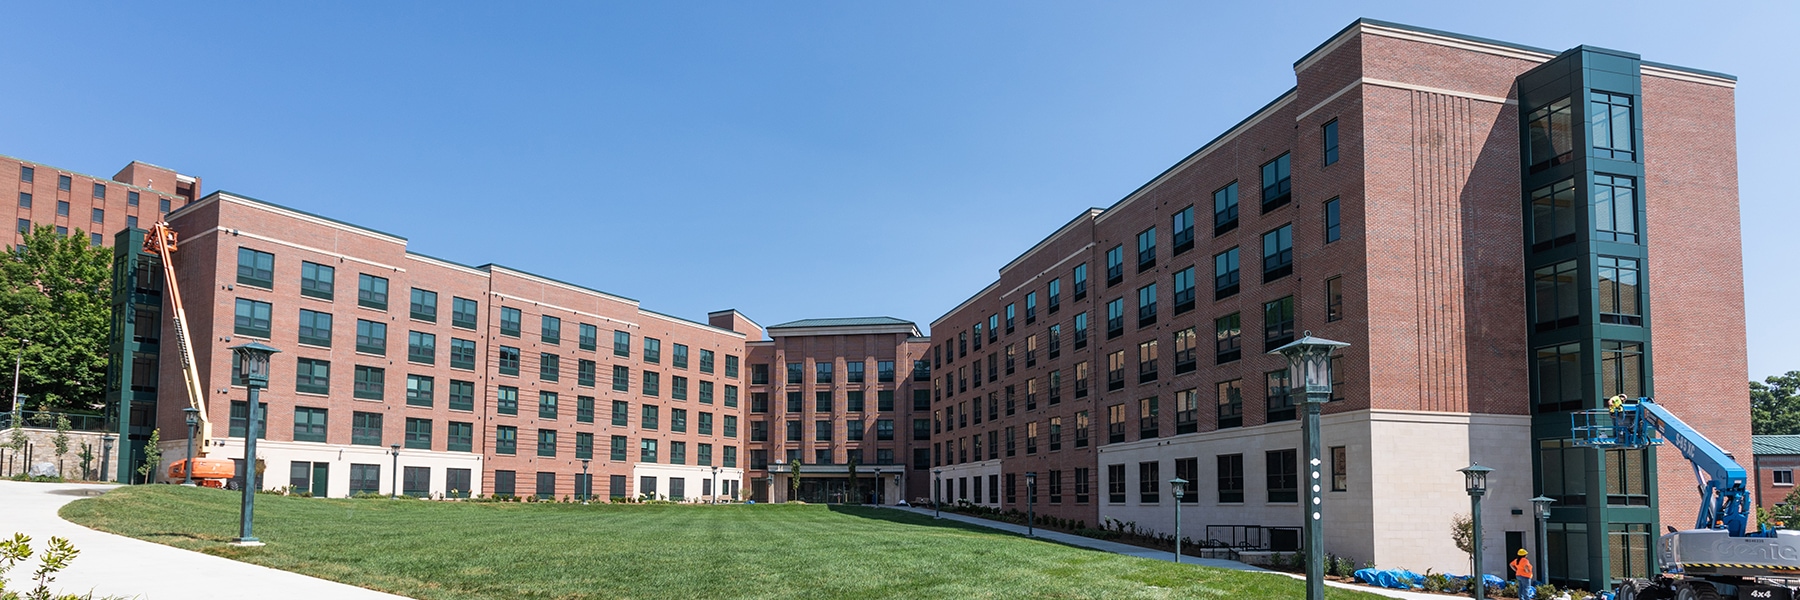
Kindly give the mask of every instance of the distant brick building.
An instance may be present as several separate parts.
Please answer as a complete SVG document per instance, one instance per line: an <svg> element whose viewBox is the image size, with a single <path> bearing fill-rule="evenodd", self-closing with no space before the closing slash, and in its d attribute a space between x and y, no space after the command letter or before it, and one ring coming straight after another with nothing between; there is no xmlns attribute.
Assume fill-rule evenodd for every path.
<svg viewBox="0 0 1800 600"><path fill-rule="evenodd" d="M1755 494L1760 508L1767 510L1786 503L1789 495L1795 491L1794 472L1800 469L1800 435L1754 435L1753 440L1754 454L1752 480L1755 486Z"/></svg>
<svg viewBox="0 0 1800 600"><path fill-rule="evenodd" d="M1296 86L1109 208L1087 210L1000 269L999 279L932 322L933 467L944 472L943 498L1024 510L1026 474L1037 474L1037 511L1093 523L1110 518L1167 533L1173 530L1169 478L1189 480L1183 533L1201 539L1256 525L1279 547L1298 543L1303 485L1325 485L1326 551L1387 566L1461 572L1467 564L1448 536L1451 516L1470 509L1458 469L1476 461L1496 469L1484 510L1490 566L1517 547L1536 547L1528 498L1541 494L1557 499L1547 545L1550 581L1596 588L1652 571L1652 542L1662 523L1686 526L1697 512L1687 463L1673 451L1596 451L1570 446L1570 414L1614 394L1651 395L1740 457L1749 455L1733 109L1730 76L1640 61L1636 55L1582 46L1563 53L1361 19L1295 63ZM1335 398L1325 409L1323 480L1307 481L1284 361L1265 353L1306 333L1351 343L1335 364ZM1655 495L1658 474L1675 484Z"/></svg>
<svg viewBox="0 0 1800 600"><path fill-rule="evenodd" d="M86 233L94 245L110 244L112 234L130 227L148 226L165 214L188 203L200 193L200 179L161 167L133 161L108 180L17 158L0 155L0 188L15 193L0 206L11 206L14 235L9 243L17 243L32 226L50 225L66 235L79 230Z"/></svg>

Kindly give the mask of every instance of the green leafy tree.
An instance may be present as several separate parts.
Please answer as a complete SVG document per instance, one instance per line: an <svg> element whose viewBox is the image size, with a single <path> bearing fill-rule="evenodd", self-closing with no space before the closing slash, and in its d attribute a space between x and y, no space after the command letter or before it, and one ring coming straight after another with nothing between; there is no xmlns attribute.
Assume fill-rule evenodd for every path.
<svg viewBox="0 0 1800 600"><path fill-rule="evenodd" d="M848 467L850 496L846 501L850 504L862 504L857 461L853 457L848 463Z"/></svg>
<svg viewBox="0 0 1800 600"><path fill-rule="evenodd" d="M797 460L790 464L790 494L788 499L791 501L798 500L802 476L802 462Z"/></svg>
<svg viewBox="0 0 1800 600"><path fill-rule="evenodd" d="M1472 517L1468 514L1457 514L1452 517L1451 530L1452 539L1457 548L1468 555L1472 566L1475 549L1475 537Z"/></svg>
<svg viewBox="0 0 1800 600"><path fill-rule="evenodd" d="M59 414L56 419L56 433L52 440L54 452L57 457L58 477L63 476L63 462L70 449L70 439L68 433L71 425L66 415Z"/></svg>
<svg viewBox="0 0 1800 600"><path fill-rule="evenodd" d="M88 442L82 442L77 456L81 461L81 466L84 480L91 480L95 479L92 467L93 460L96 456L92 444Z"/></svg>
<svg viewBox="0 0 1800 600"><path fill-rule="evenodd" d="M1780 434L1800 434L1800 371L1790 371L1783 375L1767 377L1764 382L1749 381L1753 434L1759 435Z"/></svg>
<svg viewBox="0 0 1800 600"><path fill-rule="evenodd" d="M143 464L138 467L137 471L145 483L153 483L156 470L161 459L160 446L160 429L154 429L146 444Z"/></svg>
<svg viewBox="0 0 1800 600"><path fill-rule="evenodd" d="M0 260L0 348L21 353L19 392L37 400L38 410L95 410L101 407L108 350L108 333L110 314L110 250L90 245L88 235L78 228L70 235L59 235L50 224L33 229L19 246L11 246Z"/></svg>

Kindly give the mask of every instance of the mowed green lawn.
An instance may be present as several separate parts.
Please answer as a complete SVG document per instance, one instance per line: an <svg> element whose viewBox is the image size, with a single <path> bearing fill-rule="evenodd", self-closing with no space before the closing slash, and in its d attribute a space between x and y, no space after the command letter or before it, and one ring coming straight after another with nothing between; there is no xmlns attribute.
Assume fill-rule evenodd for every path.
<svg viewBox="0 0 1800 600"><path fill-rule="evenodd" d="M789 505L672 506L661 505L482 504L404 500L337 500L258 496L255 532L268 546L246 549L226 545L236 534L240 494L218 490L158 485L127 487L65 506L61 516L92 528L417 598L1252 598L1287 599L1303 596L1303 583L1286 576L1215 569L1132 558L1034 540L891 509ZM1330 588L1326 597L1351 600L1376 596Z"/></svg>

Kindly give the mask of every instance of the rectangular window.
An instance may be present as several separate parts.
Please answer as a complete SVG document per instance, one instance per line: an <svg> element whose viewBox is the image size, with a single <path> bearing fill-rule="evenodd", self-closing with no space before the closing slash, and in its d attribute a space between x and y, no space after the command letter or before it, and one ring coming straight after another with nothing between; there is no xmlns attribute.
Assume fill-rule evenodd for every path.
<svg viewBox="0 0 1800 600"><path fill-rule="evenodd" d="M449 383L448 396L448 409L458 411L472 411L474 407L474 382L451 379Z"/></svg>
<svg viewBox="0 0 1800 600"><path fill-rule="evenodd" d="M1028 325L1035 323L1037 316L1037 308L1038 304L1036 292L1031 292L1026 294L1025 323Z"/></svg>
<svg viewBox="0 0 1800 600"><path fill-rule="evenodd" d="M697 434L710 436L714 434L714 414L709 412L701 412L699 414Z"/></svg>
<svg viewBox="0 0 1800 600"><path fill-rule="evenodd" d="M1578 277L1578 264L1574 259L1556 264L1538 268L1533 271L1533 291L1532 302L1534 326L1535 331L1542 332L1578 324L1580 320ZM1605 287L1606 282L1603 275L1600 286Z"/></svg>
<svg viewBox="0 0 1800 600"><path fill-rule="evenodd" d="M597 327L593 325L584 323L578 325L579 336L578 341L578 345L581 350L590 351L596 350L597 346Z"/></svg>
<svg viewBox="0 0 1800 600"><path fill-rule="evenodd" d="M618 427L624 427L629 425L629 402L625 401L616 400L612 402L612 414L611 425Z"/></svg>
<svg viewBox="0 0 1800 600"><path fill-rule="evenodd" d="M327 348L331 346L332 323L332 314L301 309L299 313L298 336L298 343Z"/></svg>
<svg viewBox="0 0 1800 600"><path fill-rule="evenodd" d="M1138 272L1142 272L1155 266L1156 260L1156 229L1152 226L1137 235L1138 261Z"/></svg>
<svg viewBox="0 0 1800 600"><path fill-rule="evenodd" d="M677 343L672 345L672 355L671 366L680 369L686 369L689 365L689 346Z"/></svg>
<svg viewBox="0 0 1800 600"><path fill-rule="evenodd" d="M329 394L330 365L328 361L304 358L296 360L296 391L301 393L320 394Z"/></svg>
<svg viewBox="0 0 1800 600"><path fill-rule="evenodd" d="M560 344L561 319L557 317L546 315L541 316L540 338L543 344Z"/></svg>
<svg viewBox="0 0 1800 600"><path fill-rule="evenodd" d="M435 334L414 331L410 331L408 335L408 361L416 363L429 365L435 363Z"/></svg>
<svg viewBox="0 0 1800 600"><path fill-rule="evenodd" d="M387 309L388 289L388 280L384 278L365 274L359 274L358 299L358 305L384 311Z"/></svg>
<svg viewBox="0 0 1800 600"><path fill-rule="evenodd" d="M558 418L559 414L559 396L554 392L540 391L539 410L538 414L539 418L549 420L554 420Z"/></svg>
<svg viewBox="0 0 1800 600"><path fill-rule="evenodd" d="M1338 129L1338 121L1333 119L1322 126L1322 137L1324 165L1328 166L1337 162L1339 146Z"/></svg>
<svg viewBox="0 0 1800 600"><path fill-rule="evenodd" d="M1108 503L1125 503L1127 494L1126 469L1125 464L1107 465Z"/></svg>
<svg viewBox="0 0 1800 600"><path fill-rule="evenodd" d="M661 340L654 338L645 337L643 340L643 360L648 363L655 364L659 364L661 357Z"/></svg>
<svg viewBox="0 0 1800 600"><path fill-rule="evenodd" d="M1642 325L1641 301L1639 290L1639 260L1631 258L1600 256L1597 263L1598 290L1601 322L1626 325Z"/></svg>
<svg viewBox="0 0 1800 600"><path fill-rule="evenodd" d="M1073 272L1073 300L1078 301L1086 299L1088 282L1087 271L1087 265L1083 263L1074 267ZM990 328L990 336L995 334ZM991 324L993 317L990 317Z"/></svg>
<svg viewBox="0 0 1800 600"><path fill-rule="evenodd" d="M228 428L228 437L244 438L249 427L248 403L244 401L231 401ZM258 416L257 439L267 439L267 402L258 402Z"/></svg>
<svg viewBox="0 0 1800 600"><path fill-rule="evenodd" d="M1574 242L1581 217L1576 208L1576 197L1573 179L1565 179L1540 188L1531 192L1532 212L1532 252L1541 251Z"/></svg>
<svg viewBox="0 0 1800 600"><path fill-rule="evenodd" d="M865 382L865 373L866 363L862 361L846 361L846 379L847 383L860 384Z"/></svg>
<svg viewBox="0 0 1800 600"><path fill-rule="evenodd" d="M671 409L670 413L671 417L671 422L670 431L676 433L685 433L687 430L687 417L688 411L684 409Z"/></svg>
<svg viewBox="0 0 1800 600"><path fill-rule="evenodd" d="M1174 333L1175 361L1174 371L1177 375L1194 371L1197 367L1197 330L1193 326Z"/></svg>
<svg viewBox="0 0 1800 600"><path fill-rule="evenodd" d="M575 458L585 460L592 459L593 453L593 434L586 432L578 432L576 436Z"/></svg>
<svg viewBox="0 0 1800 600"><path fill-rule="evenodd" d="M615 331L613 352L615 356L629 358L631 354L631 334L623 331Z"/></svg>
<svg viewBox="0 0 1800 600"><path fill-rule="evenodd" d="M1597 157L1629 161L1634 160L1632 96L1598 91L1590 91L1590 139Z"/></svg>
<svg viewBox="0 0 1800 600"><path fill-rule="evenodd" d="M1261 167L1262 180L1262 193L1261 212L1265 214L1271 210L1287 204L1291 198L1290 163L1290 156L1287 152Z"/></svg>
<svg viewBox="0 0 1800 600"><path fill-rule="evenodd" d="M58 191L72 191L72 178L67 175L58 175Z"/></svg>
<svg viewBox="0 0 1800 600"><path fill-rule="evenodd" d="M1238 184L1235 181L1213 192L1215 216L1214 233L1216 237L1236 228L1238 223Z"/></svg>
<svg viewBox="0 0 1800 600"><path fill-rule="evenodd" d="M474 329L478 322L478 301L453 296L453 306L451 319L453 327L468 329Z"/></svg>
<svg viewBox="0 0 1800 600"><path fill-rule="evenodd" d="M359 494L373 494L378 493L382 478L380 472L382 467L378 464L358 464L352 463L350 467L350 492L352 496Z"/></svg>
<svg viewBox="0 0 1800 600"><path fill-rule="evenodd" d="M451 338L449 364L454 369L472 370L475 366L477 351L475 341Z"/></svg>
<svg viewBox="0 0 1800 600"><path fill-rule="evenodd" d="M659 429L660 425L659 407L654 405L642 405L640 408L640 428L648 430L654 430Z"/></svg>
<svg viewBox="0 0 1800 600"><path fill-rule="evenodd" d="M1160 500L1160 463L1157 461L1139 462L1139 480L1140 504L1158 504Z"/></svg>
<svg viewBox="0 0 1800 600"><path fill-rule="evenodd" d="M1219 429L1238 427L1242 425L1242 399L1241 380L1236 379L1218 383L1217 410L1217 420Z"/></svg>
<svg viewBox="0 0 1800 600"><path fill-rule="evenodd" d="M353 412L351 444L356 445L382 446L383 420L383 415L379 413L361 412Z"/></svg>
<svg viewBox="0 0 1800 600"><path fill-rule="evenodd" d="M428 450L432 449L432 423L431 419L407 418L405 422L405 432L404 443L406 448Z"/></svg>
<svg viewBox="0 0 1800 600"><path fill-rule="evenodd" d="M1239 252L1238 248L1234 247L1214 256L1215 268L1215 300L1220 300L1235 295L1240 290Z"/></svg>
<svg viewBox="0 0 1800 600"><path fill-rule="evenodd" d="M1638 242L1637 209L1638 204L1635 192L1635 179L1628 177L1600 174L1595 174L1593 192L1596 235L1598 239L1634 244Z"/></svg>
<svg viewBox="0 0 1800 600"><path fill-rule="evenodd" d="M363 399L382 400L384 396L384 388L385 372L382 368L358 365L354 367L353 397Z"/></svg>
<svg viewBox="0 0 1800 600"><path fill-rule="evenodd" d="M518 415L518 388L507 386L497 386L497 392L496 409L499 414L508 415Z"/></svg>
<svg viewBox="0 0 1800 600"><path fill-rule="evenodd" d="M31 227L31 221L28 219L17 219L17 233L25 234L30 233Z"/></svg>
<svg viewBox="0 0 1800 600"><path fill-rule="evenodd" d="M57 201L57 216L62 217L68 217L70 214L70 203L67 201ZM66 228L59 227L59 234L67 235Z"/></svg>
<svg viewBox="0 0 1800 600"><path fill-rule="evenodd" d="M238 250L237 283L271 290L273 286L274 254L241 247ZM99 209L95 209L97 217L102 217ZM97 223L104 218L96 218Z"/></svg>
<svg viewBox="0 0 1800 600"><path fill-rule="evenodd" d="M578 396L577 415L577 421L583 423L593 423L595 420L595 399L588 396Z"/></svg>
<svg viewBox="0 0 1800 600"><path fill-rule="evenodd" d="M725 355L725 376L729 378L735 379L739 377L740 369L740 357L733 355Z"/></svg>
<svg viewBox="0 0 1800 600"><path fill-rule="evenodd" d="M1267 415L1267 422L1291 421L1295 419L1297 402L1293 394L1289 393L1288 371L1284 369L1265 372L1266 388L1266 394L1265 403Z"/></svg>
<svg viewBox="0 0 1800 600"><path fill-rule="evenodd" d="M1294 340L1294 304L1292 295L1264 304L1265 351L1271 351Z"/></svg>
<svg viewBox="0 0 1800 600"><path fill-rule="evenodd" d="M452 421L448 423L446 439L446 450L454 452L471 452L473 444L473 423ZM460 490L467 491L466 482Z"/></svg>
<svg viewBox="0 0 1800 600"><path fill-rule="evenodd" d="M1123 333L1123 298L1118 298L1107 302L1107 336L1109 340L1117 337Z"/></svg>
<svg viewBox="0 0 1800 600"><path fill-rule="evenodd" d="M538 433L537 452L537 456L542 457L555 457L557 453L557 431L548 429L540 429Z"/></svg>
<svg viewBox="0 0 1800 600"><path fill-rule="evenodd" d="M270 303L240 298L236 302L234 325L234 332L238 334L266 339L271 336L271 315L272 307Z"/></svg>
<svg viewBox="0 0 1800 600"><path fill-rule="evenodd" d="M1125 404L1115 404L1108 407L1108 443L1120 443L1126 441Z"/></svg>
<svg viewBox="0 0 1800 600"><path fill-rule="evenodd" d="M1331 492L1341 492L1347 490L1347 449L1343 446L1330 447L1331 465Z"/></svg>
<svg viewBox="0 0 1800 600"><path fill-rule="evenodd" d="M1243 458L1241 454L1217 455L1217 479L1218 503L1242 503L1244 499Z"/></svg>
<svg viewBox="0 0 1800 600"><path fill-rule="evenodd" d="M1191 266L1175 273L1173 277L1174 301L1174 314L1179 315L1191 310L1195 307L1194 279L1196 271Z"/></svg>
<svg viewBox="0 0 1800 600"><path fill-rule="evenodd" d="M1149 340L1139 344L1138 350L1139 358L1138 380L1140 384L1153 382L1158 379L1158 340Z"/></svg>
<svg viewBox="0 0 1800 600"><path fill-rule="evenodd" d="M1340 208L1340 198L1333 198L1324 204L1325 242L1330 243L1339 240L1341 235Z"/></svg>
<svg viewBox="0 0 1800 600"><path fill-rule="evenodd" d="M1792 469L1771 470L1772 476L1772 482L1776 485L1788 486L1793 484L1793 473Z"/></svg>
<svg viewBox="0 0 1800 600"><path fill-rule="evenodd" d="M411 374L407 374L406 404L411 406L432 407L434 400L434 381L433 377Z"/></svg>
<svg viewBox="0 0 1800 600"><path fill-rule="evenodd" d="M1159 437L1160 433L1159 420L1159 400L1155 397L1139 399L1138 404L1140 439L1149 439Z"/></svg>
<svg viewBox="0 0 1800 600"><path fill-rule="evenodd" d="M1154 324L1157 319L1157 302L1156 285L1152 283L1138 289L1138 324L1140 328Z"/></svg>
<svg viewBox="0 0 1800 600"><path fill-rule="evenodd" d="M1262 239L1263 253L1263 282L1267 283L1292 274L1292 227L1289 223L1264 234Z"/></svg>
<svg viewBox="0 0 1800 600"><path fill-rule="evenodd" d="M22 183L30 183L34 182L35 170L33 167L21 165L19 178Z"/></svg>
<svg viewBox="0 0 1800 600"><path fill-rule="evenodd" d="M517 428L514 426L497 426L495 434L495 453L503 455L516 455L517 451Z"/></svg>
<svg viewBox="0 0 1800 600"><path fill-rule="evenodd" d="M597 376L597 364L595 361L586 359L578 359L578 386L594 388Z"/></svg>
<svg viewBox="0 0 1800 600"><path fill-rule="evenodd" d="M1527 116L1528 155L1525 159L1531 173L1536 173L1553 166L1565 163L1572 159L1572 135L1573 128L1572 103L1570 98L1564 97L1531 111Z"/></svg>
<svg viewBox="0 0 1800 600"><path fill-rule="evenodd" d="M628 460L628 439L624 436L619 436L615 435L610 437L610 452L609 459L616 462L622 462ZM617 492L622 492L622 490L617 490Z"/></svg>
<svg viewBox="0 0 1800 600"><path fill-rule="evenodd" d="M521 367L521 356L518 348L504 346L500 346L498 352L497 367L499 374L506 375L515 376L519 375Z"/></svg>
<svg viewBox="0 0 1800 600"><path fill-rule="evenodd" d="M1122 245L1115 245L1106 252L1107 285L1109 286L1118 284L1123 278L1123 250ZM1009 334L1011 329L1009 324Z"/></svg>
<svg viewBox="0 0 1800 600"><path fill-rule="evenodd" d="M1271 503L1297 503L1299 482L1296 449L1266 451L1267 501Z"/></svg>
<svg viewBox="0 0 1800 600"><path fill-rule="evenodd" d="M1051 314L1055 314L1059 310L1061 302L1061 279L1057 278L1050 281L1047 288L1047 296L1048 310Z"/></svg>
<svg viewBox="0 0 1800 600"><path fill-rule="evenodd" d="M734 385L724 385L724 406L731 408L736 408L739 404L739 388Z"/></svg>
<svg viewBox="0 0 1800 600"><path fill-rule="evenodd" d="M355 348L357 352L379 355L385 355L385 348L387 325L384 323L358 319L356 326L356 333Z"/></svg>
<svg viewBox="0 0 1800 600"><path fill-rule="evenodd" d="M28 209L32 208L32 203L33 197L31 193L25 192L18 192L18 206L21 208Z"/></svg>
<svg viewBox="0 0 1800 600"><path fill-rule="evenodd" d="M327 442L327 410L322 408L295 407L293 437L294 441L319 442Z"/></svg>
<svg viewBox="0 0 1800 600"><path fill-rule="evenodd" d="M560 359L559 355L548 353L540 353L540 372L539 376L541 381L554 382L559 381L560 375Z"/></svg>
<svg viewBox="0 0 1800 600"><path fill-rule="evenodd" d="M1239 313L1234 313L1215 319L1216 340L1215 345L1215 364L1224 364L1241 358L1241 322Z"/></svg>
<svg viewBox="0 0 1800 600"><path fill-rule="evenodd" d="M1325 287L1327 322L1337 321L1343 319L1343 304L1342 281L1341 275L1327 278Z"/></svg>
<svg viewBox="0 0 1800 600"><path fill-rule="evenodd" d="M612 390L623 392L629 391L630 381L630 371L629 367L622 365L616 365L613 367L612 384Z"/></svg>
<svg viewBox="0 0 1800 600"><path fill-rule="evenodd" d="M409 305L409 316L413 319L435 323L437 319L437 305L438 297L436 292L412 287Z"/></svg>
<svg viewBox="0 0 1800 600"><path fill-rule="evenodd" d="M1601 342L1601 382L1602 397L1609 397L1622 394L1629 398L1643 397L1643 347L1642 343L1605 340Z"/></svg>
<svg viewBox="0 0 1800 600"><path fill-rule="evenodd" d="M1124 389L1125 375L1125 354L1123 350L1119 350L1108 355L1108 391L1115 391Z"/></svg>
<svg viewBox="0 0 1800 600"><path fill-rule="evenodd" d="M500 317L499 334L512 337L519 337L522 332L522 312L520 309L502 306L500 309Z"/></svg>

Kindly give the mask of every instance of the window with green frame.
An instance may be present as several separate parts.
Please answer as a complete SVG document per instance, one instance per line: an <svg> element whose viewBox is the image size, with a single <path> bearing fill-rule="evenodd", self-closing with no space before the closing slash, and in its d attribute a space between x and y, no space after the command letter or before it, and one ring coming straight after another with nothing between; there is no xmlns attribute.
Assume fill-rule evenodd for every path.
<svg viewBox="0 0 1800 600"><path fill-rule="evenodd" d="M615 356L629 358L631 354L631 334L624 331L615 331L613 352Z"/></svg>
<svg viewBox="0 0 1800 600"><path fill-rule="evenodd" d="M579 334L578 345L581 350L590 351L596 350L597 346L597 327L593 325L584 323L579 325Z"/></svg>
<svg viewBox="0 0 1800 600"><path fill-rule="evenodd" d="M619 427L624 427L629 425L629 401L614 400L612 403L612 414L611 425Z"/></svg>
<svg viewBox="0 0 1800 600"><path fill-rule="evenodd" d="M518 415L518 388L507 386L498 386L496 407L499 414L512 415Z"/></svg>
<svg viewBox="0 0 1800 600"><path fill-rule="evenodd" d="M542 419L553 420L557 419L559 410L558 403L558 394L554 392L544 391L540 391L539 408L538 416Z"/></svg>
<svg viewBox="0 0 1800 600"><path fill-rule="evenodd" d="M520 337L522 330L522 314L520 310L515 308L501 306L500 311L500 334L511 337Z"/></svg>
<svg viewBox="0 0 1800 600"><path fill-rule="evenodd" d="M591 423L595 422L595 398L587 396L578 396L577 413L577 421L583 423Z"/></svg>
<svg viewBox="0 0 1800 600"><path fill-rule="evenodd" d="M310 407L295 407L293 441L318 442L327 442L328 416L327 409Z"/></svg>
<svg viewBox="0 0 1800 600"><path fill-rule="evenodd" d="M641 393L646 396L658 396L660 392L660 377L658 373L651 371L642 371Z"/></svg>
<svg viewBox="0 0 1800 600"><path fill-rule="evenodd" d="M301 358L296 360L296 391L300 393L321 394L328 394L330 383L330 362L322 360L305 358Z"/></svg>
<svg viewBox="0 0 1800 600"><path fill-rule="evenodd" d="M334 285L335 271L334 267L303 261L302 263L300 293L304 296L328 300L332 300L334 295Z"/></svg>
<svg viewBox="0 0 1800 600"><path fill-rule="evenodd" d="M299 319L297 336L300 344L329 348L331 344L332 326L332 314L302 309L299 312Z"/></svg>
<svg viewBox="0 0 1800 600"><path fill-rule="evenodd" d="M474 407L474 382L451 379L449 383L448 394L448 406L450 410L472 411Z"/></svg>
<svg viewBox="0 0 1800 600"><path fill-rule="evenodd" d="M357 411L353 412L351 444L355 445L382 446L383 430L383 414Z"/></svg>
<svg viewBox="0 0 1800 600"><path fill-rule="evenodd" d="M578 385L582 387L594 387L596 380L597 362L587 359L578 359Z"/></svg>
<svg viewBox="0 0 1800 600"><path fill-rule="evenodd" d="M387 324L368 320L358 319L356 326L356 333L355 350L360 353L365 353L377 355L385 355L385 348Z"/></svg>
<svg viewBox="0 0 1800 600"><path fill-rule="evenodd" d="M576 435L575 458L585 460L592 459L593 453L593 434L586 432L578 432Z"/></svg>
<svg viewBox="0 0 1800 600"><path fill-rule="evenodd" d="M232 401L230 408L228 427L228 437L244 438L249 424L248 405L246 401ZM267 402L258 402L260 422L257 435L258 439L267 439Z"/></svg>
<svg viewBox="0 0 1800 600"><path fill-rule="evenodd" d="M359 274L358 299L359 306L385 311L388 303L388 279L367 274Z"/></svg>
<svg viewBox="0 0 1800 600"><path fill-rule="evenodd" d="M265 289L272 289L273 285L274 258L273 254L248 248L240 247L238 250L237 283Z"/></svg>
<svg viewBox="0 0 1800 600"><path fill-rule="evenodd" d="M557 452L557 431L549 429L541 429L538 431L537 452L537 456L542 457L555 457Z"/></svg>
<svg viewBox="0 0 1800 600"><path fill-rule="evenodd" d="M406 448L428 450L432 449L432 423L431 419L415 418L405 418L405 433L404 444Z"/></svg>
<svg viewBox="0 0 1800 600"><path fill-rule="evenodd" d="M552 353L540 353L540 362L539 377L541 381L554 382L559 381L560 375L560 357Z"/></svg>
<svg viewBox="0 0 1800 600"><path fill-rule="evenodd" d="M514 426L497 426L495 434L495 453L502 455L517 455L517 428Z"/></svg>
<svg viewBox="0 0 1800 600"><path fill-rule="evenodd" d="M446 450L456 452L472 452L473 432L473 423L450 421L447 426L446 445Z"/></svg>
<svg viewBox="0 0 1800 600"><path fill-rule="evenodd" d="M435 323L437 319L437 303L438 297L436 292L412 287L409 305L409 315L412 319Z"/></svg>
<svg viewBox="0 0 1800 600"><path fill-rule="evenodd" d="M411 374L407 374L406 404L410 406L431 407L434 401L434 381L433 377Z"/></svg>
<svg viewBox="0 0 1800 600"><path fill-rule="evenodd" d="M475 341L456 338L451 338L449 364L452 369L474 370L478 350Z"/></svg>
<svg viewBox="0 0 1800 600"><path fill-rule="evenodd" d="M478 301L457 297L453 297L452 312L451 318L452 326L465 329L474 329L478 323Z"/></svg>
<svg viewBox="0 0 1800 600"><path fill-rule="evenodd" d="M360 365L355 365L353 376L353 397L362 399L379 400L384 399L385 372L383 368Z"/></svg>
<svg viewBox="0 0 1800 600"><path fill-rule="evenodd" d="M628 437L615 435L610 437L610 460L617 462L628 460Z"/></svg>
<svg viewBox="0 0 1800 600"><path fill-rule="evenodd" d="M505 346L499 346L497 368L501 375L517 376L520 372L520 352L518 348Z"/></svg>
<svg viewBox="0 0 1800 600"><path fill-rule="evenodd" d="M614 365L613 370L612 383L611 387L613 391L628 392L630 388L630 371L629 367L622 365Z"/></svg>
<svg viewBox="0 0 1800 600"><path fill-rule="evenodd" d="M541 327L540 338L543 343L550 344L560 344L561 319L557 317L548 315L541 315Z"/></svg>
<svg viewBox="0 0 1800 600"><path fill-rule="evenodd" d="M430 365L435 363L435 334L415 331L408 331L408 362Z"/></svg>
<svg viewBox="0 0 1800 600"><path fill-rule="evenodd" d="M242 298L237 298L236 303L234 326L234 330L236 334L268 339L271 335L271 317L272 307L270 303Z"/></svg>

